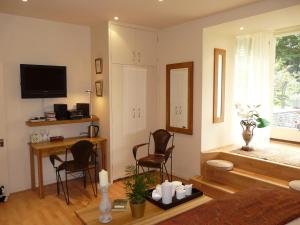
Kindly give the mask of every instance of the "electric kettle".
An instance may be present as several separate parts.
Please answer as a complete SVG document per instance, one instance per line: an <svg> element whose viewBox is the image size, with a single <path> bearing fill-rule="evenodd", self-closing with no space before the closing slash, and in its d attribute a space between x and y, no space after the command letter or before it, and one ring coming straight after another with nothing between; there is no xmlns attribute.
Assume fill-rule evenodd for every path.
<svg viewBox="0 0 300 225"><path fill-rule="evenodd" d="M99 126L95 125L89 125L88 128L88 137L91 138L97 137L99 132Z"/></svg>

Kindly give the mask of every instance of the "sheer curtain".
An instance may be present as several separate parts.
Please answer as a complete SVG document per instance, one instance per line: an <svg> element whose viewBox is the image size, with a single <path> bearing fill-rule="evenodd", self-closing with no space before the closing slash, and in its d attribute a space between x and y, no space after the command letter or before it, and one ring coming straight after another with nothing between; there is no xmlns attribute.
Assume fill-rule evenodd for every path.
<svg viewBox="0 0 300 225"><path fill-rule="evenodd" d="M237 46L235 60L235 80L234 101L243 105L256 105L260 104L259 112L262 117L271 120L271 105L272 77L275 58L274 51L274 39L272 33L266 32L260 32L254 34L237 37ZM270 129L268 128L256 128L254 132L254 136L251 144L257 147L260 146L262 147L269 143ZM241 120L236 117L235 122L235 133L236 137L241 137L241 128L236 121Z"/></svg>

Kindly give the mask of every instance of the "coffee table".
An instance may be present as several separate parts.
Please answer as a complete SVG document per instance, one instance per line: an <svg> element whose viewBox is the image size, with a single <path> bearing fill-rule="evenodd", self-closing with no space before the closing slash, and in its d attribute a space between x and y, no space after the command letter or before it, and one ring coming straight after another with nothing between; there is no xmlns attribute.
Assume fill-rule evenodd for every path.
<svg viewBox="0 0 300 225"><path fill-rule="evenodd" d="M175 207L168 210L164 210L147 201L146 200L146 205L145 214L143 218L136 219L131 216L131 211L129 206L128 211L117 212L115 211L112 212L112 221L107 224L112 225L146 225L155 224L182 213L207 202L212 199L204 195L200 197ZM84 225L100 225L99 219L100 213L99 209L97 204L97 206L89 207L85 208L75 211L75 213L80 220Z"/></svg>

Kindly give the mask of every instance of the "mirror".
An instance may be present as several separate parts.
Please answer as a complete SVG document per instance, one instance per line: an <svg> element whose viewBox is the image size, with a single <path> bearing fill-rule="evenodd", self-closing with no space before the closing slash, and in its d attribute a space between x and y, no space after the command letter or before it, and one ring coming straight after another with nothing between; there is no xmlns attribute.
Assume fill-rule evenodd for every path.
<svg viewBox="0 0 300 225"><path fill-rule="evenodd" d="M166 130L179 133L190 134L190 136L193 132L193 71L193 62L184 62L186 63L168 64L166 67L166 71L167 79L166 77L167 100L167 113Z"/></svg>
<svg viewBox="0 0 300 225"><path fill-rule="evenodd" d="M225 97L225 74L226 54L226 50L222 49L219 49L215 48L214 51L214 84L213 115L213 123L219 123L224 122L224 113L225 101L224 103Z"/></svg>

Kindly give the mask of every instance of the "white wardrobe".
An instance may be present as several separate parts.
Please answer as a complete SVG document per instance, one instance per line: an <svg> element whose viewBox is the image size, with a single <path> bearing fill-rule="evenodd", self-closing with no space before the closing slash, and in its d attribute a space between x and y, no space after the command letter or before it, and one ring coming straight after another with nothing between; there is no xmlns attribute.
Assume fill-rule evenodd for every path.
<svg viewBox="0 0 300 225"><path fill-rule="evenodd" d="M143 143L148 141L149 132L156 129L157 120L157 100L158 94L156 82L158 74L156 64L157 35L155 31L148 30L124 25L110 24L109 31L110 36L109 40L110 44L110 148L112 167L112 180L121 178L125 176L125 168L129 165L135 165L132 149L134 145ZM147 151L145 148L139 156L146 155Z"/></svg>

